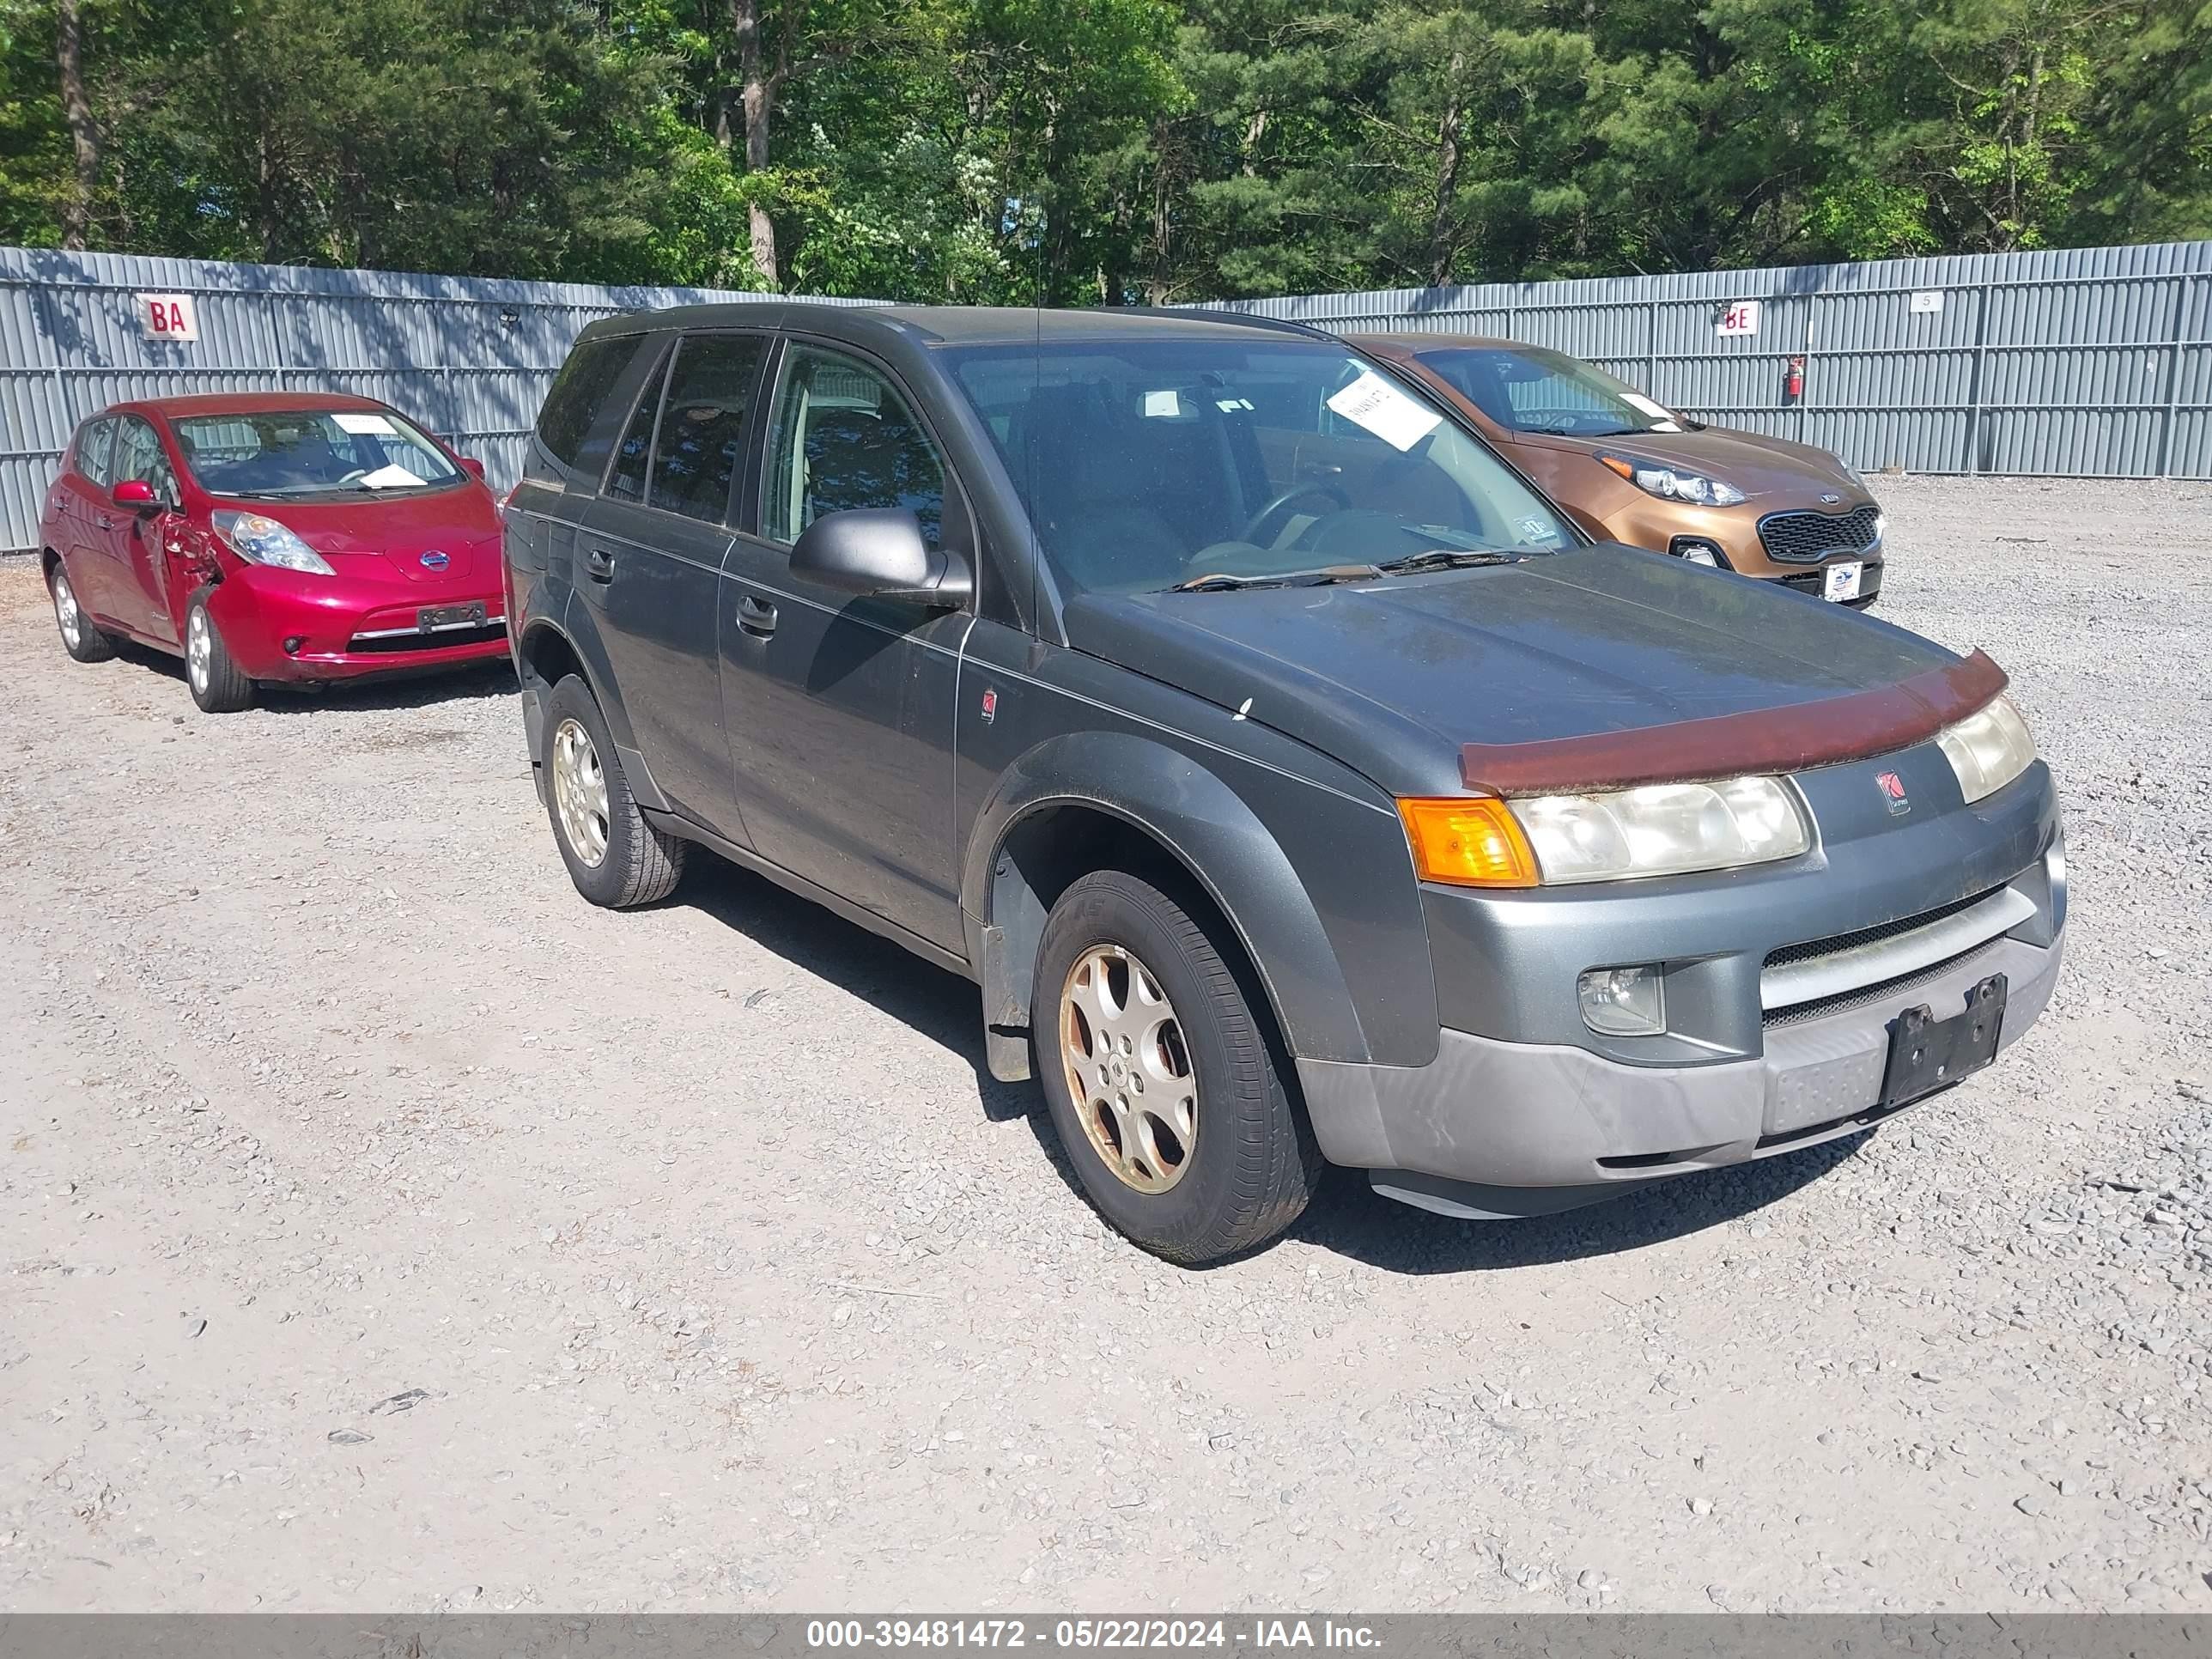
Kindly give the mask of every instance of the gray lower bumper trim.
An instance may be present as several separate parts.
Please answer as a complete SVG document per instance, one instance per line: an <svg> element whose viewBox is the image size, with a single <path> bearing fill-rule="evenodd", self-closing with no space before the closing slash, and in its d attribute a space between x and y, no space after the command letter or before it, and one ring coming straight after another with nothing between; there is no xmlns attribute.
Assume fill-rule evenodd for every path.
<svg viewBox="0 0 2212 1659"><path fill-rule="evenodd" d="M1416 1068L1299 1060L1296 1064L1322 1151L1334 1162L1374 1171L1406 1171L1498 1189L1630 1188L1674 1174L1734 1164L1849 1133L1876 1107L1887 1061L1889 1024L1902 1009L1926 1003L1943 1016L1963 1009L1967 989L1991 973L2006 974L2009 990L2001 1044L2015 1042L2040 1013L2057 974L2063 941L2046 949L2009 938L1994 940L1935 978L1861 1006L1768 1030L1762 1057L1703 1066L1635 1067L1572 1047L1507 1042L1447 1030L1435 1062ZM1603 1191L1542 1204L1525 1193L1511 1205L1488 1206L1437 1190L1427 1206L1462 1213L1523 1213L1589 1201ZM1421 1203L1417 1182L1397 1194Z"/></svg>

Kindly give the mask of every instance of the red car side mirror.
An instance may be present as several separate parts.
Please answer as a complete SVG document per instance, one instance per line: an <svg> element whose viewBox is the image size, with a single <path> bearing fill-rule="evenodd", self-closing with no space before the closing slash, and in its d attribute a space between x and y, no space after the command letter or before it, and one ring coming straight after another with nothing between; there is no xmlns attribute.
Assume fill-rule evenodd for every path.
<svg viewBox="0 0 2212 1659"><path fill-rule="evenodd" d="M460 467L479 481L485 479L485 469L482 460L469 457L459 457Z"/></svg>
<svg viewBox="0 0 2212 1659"><path fill-rule="evenodd" d="M116 507L142 514L157 511L161 505L151 483L143 479L126 479L113 484L110 497Z"/></svg>

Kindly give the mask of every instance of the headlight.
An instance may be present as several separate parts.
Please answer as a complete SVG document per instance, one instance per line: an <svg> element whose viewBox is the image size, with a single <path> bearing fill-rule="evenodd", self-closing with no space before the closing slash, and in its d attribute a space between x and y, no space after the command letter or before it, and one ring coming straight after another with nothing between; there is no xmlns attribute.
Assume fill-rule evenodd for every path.
<svg viewBox="0 0 2212 1659"><path fill-rule="evenodd" d="M1743 491L1725 482L1656 462L1601 453L1597 458L1611 471L1655 496L1709 506L1724 507L1740 504L1747 499Z"/></svg>
<svg viewBox="0 0 2212 1659"><path fill-rule="evenodd" d="M2036 757L2034 742L2024 720L2009 699L2001 694L1982 709L1938 732L1936 738L1956 774L1965 800L1972 804L1989 795L2019 776Z"/></svg>
<svg viewBox="0 0 2212 1659"><path fill-rule="evenodd" d="M1419 876L1426 880L1469 885L1520 887L1674 874L1740 866L1796 856L1810 848L1810 831L1794 791L1778 777L1753 776L1712 783L1655 785L1615 793L1503 800L1486 798L1400 801Z"/></svg>
<svg viewBox="0 0 2212 1659"><path fill-rule="evenodd" d="M211 515L216 529L231 548L250 562L322 575L336 574L332 567L287 526L263 514L240 509L219 509Z"/></svg>

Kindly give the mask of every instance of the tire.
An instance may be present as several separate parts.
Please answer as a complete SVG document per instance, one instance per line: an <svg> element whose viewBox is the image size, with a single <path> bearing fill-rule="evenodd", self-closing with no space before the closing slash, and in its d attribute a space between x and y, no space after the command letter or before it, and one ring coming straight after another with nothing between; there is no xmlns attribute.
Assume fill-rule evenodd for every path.
<svg viewBox="0 0 2212 1659"><path fill-rule="evenodd" d="M196 705L204 712L213 714L239 712L251 706L254 694L254 682L238 666L208 608L208 587L195 592L188 605L185 635L186 682Z"/></svg>
<svg viewBox="0 0 2212 1659"><path fill-rule="evenodd" d="M570 674L556 685L548 703L543 763L547 775L546 805L557 847L578 892L595 905L623 909L664 899L678 884L687 844L647 823L630 793L617 750L596 701L582 678Z"/></svg>
<svg viewBox="0 0 2212 1659"><path fill-rule="evenodd" d="M1216 940L1169 894L1132 873L1103 870L1079 878L1060 896L1045 924L1032 992L1031 1023L1036 1067L1058 1135L1091 1201L1108 1222L1139 1246L1178 1265L1202 1266L1237 1255L1279 1235L1304 1212L1322 1170L1322 1159L1289 1085L1258 988L1233 940ZM1102 1046L1100 1028L1127 1041ZM1164 999L1164 1015L1150 1005L1152 991Z"/></svg>
<svg viewBox="0 0 2212 1659"><path fill-rule="evenodd" d="M115 640L97 627L91 616L76 603L74 587L64 564L58 559L47 574L47 584L55 611L57 624L67 654L76 662L90 664L108 660L117 653Z"/></svg>

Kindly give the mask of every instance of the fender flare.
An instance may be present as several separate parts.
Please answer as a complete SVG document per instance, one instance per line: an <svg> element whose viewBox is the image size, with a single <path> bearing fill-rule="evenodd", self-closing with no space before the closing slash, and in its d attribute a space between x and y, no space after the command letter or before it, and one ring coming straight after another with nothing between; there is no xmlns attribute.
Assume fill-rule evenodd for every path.
<svg viewBox="0 0 2212 1659"><path fill-rule="evenodd" d="M1289 1050L1299 1058L1364 1061L1370 1054L1343 969L1304 884L1272 832L1227 781L1187 753L1138 733L1091 731L1068 734L1038 744L1007 769L974 823L963 872L962 902L971 961L983 986L986 1027L1006 1030L1024 1028L1043 912L1007 848L1022 824L1053 807L1080 807L1116 817L1156 843L1196 882L1227 920L1262 983Z"/></svg>
<svg viewBox="0 0 2212 1659"><path fill-rule="evenodd" d="M548 634L562 641L578 663L617 749L624 775L639 805L665 811L668 805L652 778L617 686L617 680L595 627L576 631L566 625L566 620L541 614L528 620L517 642L516 665L526 700L532 696L531 682L539 678L530 665L532 641Z"/></svg>

